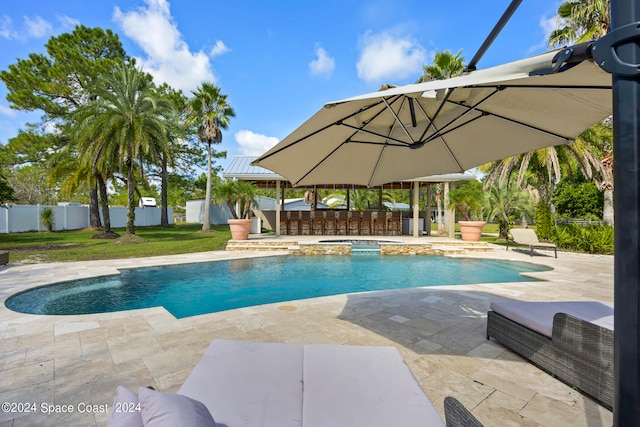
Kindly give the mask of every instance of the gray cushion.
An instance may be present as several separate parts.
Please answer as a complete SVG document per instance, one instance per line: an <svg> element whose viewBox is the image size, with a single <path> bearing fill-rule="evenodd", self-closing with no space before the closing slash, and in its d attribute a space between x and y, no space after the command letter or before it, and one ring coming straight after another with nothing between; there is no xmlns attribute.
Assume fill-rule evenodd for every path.
<svg viewBox="0 0 640 427"><path fill-rule="evenodd" d="M138 395L135 393L122 386L118 386L116 389L116 393L109 417L107 421L107 427L143 427L143 421L139 409Z"/></svg>
<svg viewBox="0 0 640 427"><path fill-rule="evenodd" d="M590 301L571 301L537 302L506 301L504 302L492 302L490 305L491 310L511 320L550 338L552 338L553 318L556 313L565 313L608 329L613 330L613 315L614 313L613 304L604 302Z"/></svg>
<svg viewBox="0 0 640 427"><path fill-rule="evenodd" d="M139 388L138 394L140 405L140 413L145 427L152 427L165 426L170 427L179 426L202 427L215 427L216 423L205 405L198 401L182 395L161 392L145 388Z"/></svg>

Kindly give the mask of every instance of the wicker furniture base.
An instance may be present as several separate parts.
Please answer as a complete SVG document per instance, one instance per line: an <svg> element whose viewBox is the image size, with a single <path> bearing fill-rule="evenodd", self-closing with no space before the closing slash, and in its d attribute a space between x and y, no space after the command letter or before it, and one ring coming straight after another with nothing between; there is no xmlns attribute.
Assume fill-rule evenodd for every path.
<svg viewBox="0 0 640 427"><path fill-rule="evenodd" d="M613 398L613 331L563 313L558 313L554 316L552 338L547 337L517 323L493 311L488 311L487 338L493 338L503 345L524 357L543 370L592 398L608 409L612 410Z"/></svg>

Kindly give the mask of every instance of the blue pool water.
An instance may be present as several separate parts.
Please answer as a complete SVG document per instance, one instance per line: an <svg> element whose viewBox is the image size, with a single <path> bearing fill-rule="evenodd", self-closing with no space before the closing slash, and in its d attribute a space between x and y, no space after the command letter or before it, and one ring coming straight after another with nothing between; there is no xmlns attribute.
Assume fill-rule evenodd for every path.
<svg viewBox="0 0 640 427"><path fill-rule="evenodd" d="M520 275L521 272L544 271L550 268L524 263L490 260L448 258L436 256L276 256L192 264L123 270L120 275L67 282L35 288L13 296L6 300L6 306L15 311L34 314L88 314L163 306L177 318L255 305L339 294L388 289L479 283L526 281L536 280Z"/></svg>

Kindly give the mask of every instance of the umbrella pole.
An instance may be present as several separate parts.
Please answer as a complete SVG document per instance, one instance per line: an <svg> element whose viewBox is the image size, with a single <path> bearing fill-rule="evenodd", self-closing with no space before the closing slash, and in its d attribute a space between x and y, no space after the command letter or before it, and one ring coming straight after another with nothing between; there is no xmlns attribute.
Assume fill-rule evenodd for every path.
<svg viewBox="0 0 640 427"><path fill-rule="evenodd" d="M640 146L639 142L640 128L640 76L625 77L613 74L614 174L616 195L614 204L615 222L614 293L615 317L614 322L614 426L640 426L640 269L638 260L640 259ZM611 32L623 25L640 21L640 10L634 0L611 0ZM618 54L623 61L632 64L640 64L640 47L637 41L618 46Z"/></svg>

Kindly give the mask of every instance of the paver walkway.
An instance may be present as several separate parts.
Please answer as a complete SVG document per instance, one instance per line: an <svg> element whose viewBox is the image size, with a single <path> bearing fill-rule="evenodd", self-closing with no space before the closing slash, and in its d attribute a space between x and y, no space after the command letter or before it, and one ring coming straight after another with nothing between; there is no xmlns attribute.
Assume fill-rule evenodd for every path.
<svg viewBox="0 0 640 427"><path fill-rule="evenodd" d="M438 287L342 295L258 306L180 319L176 319L162 307L105 314L64 316L40 316L15 313L4 307L6 297L22 289L63 280L115 273L121 268L223 259L263 254L224 251L139 259L0 267L0 401L16 404L31 404L32 413L0 412L0 427L11 426L57 425L84 426L105 424L116 387L122 385L134 390L139 386L152 386L159 390L174 392L178 389L211 341L216 338L278 342L392 345L397 347L434 405L442 413L444 396L456 396L487 426L612 426L612 413L533 366L495 342L485 339L486 313L491 300L613 300L613 257L560 253L556 260L550 253L532 258L523 252L500 249L468 256L536 262L552 266L555 270L536 274L547 281ZM73 413L55 413L66 409Z"/></svg>

